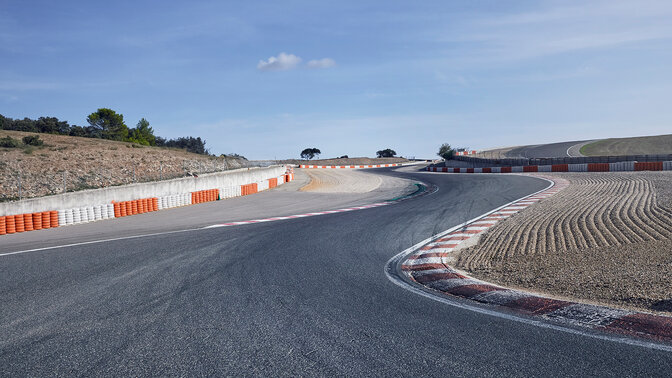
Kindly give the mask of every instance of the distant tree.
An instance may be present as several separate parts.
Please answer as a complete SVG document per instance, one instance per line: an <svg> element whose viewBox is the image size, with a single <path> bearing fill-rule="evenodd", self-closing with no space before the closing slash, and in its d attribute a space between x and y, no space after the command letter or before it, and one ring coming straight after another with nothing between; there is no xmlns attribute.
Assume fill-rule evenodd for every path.
<svg viewBox="0 0 672 378"><path fill-rule="evenodd" d="M124 141L128 139L128 128L124 122L123 115L117 113L111 109L107 108L99 108L96 112L92 113L87 117L87 121L91 127L99 131L102 138L111 140Z"/></svg>
<svg viewBox="0 0 672 378"><path fill-rule="evenodd" d="M69 135L71 136L82 137L86 137L87 135L87 129L81 126L73 125L70 129Z"/></svg>
<svg viewBox="0 0 672 378"><path fill-rule="evenodd" d="M28 132L38 132L38 131L35 125L35 121L28 118L25 118L22 120L17 119L12 121L10 128L12 130Z"/></svg>
<svg viewBox="0 0 672 378"><path fill-rule="evenodd" d="M156 145L156 138L154 135L154 130L149 125L149 123L146 119L142 118L137 124L135 128L129 130L129 141L143 145L154 146Z"/></svg>
<svg viewBox="0 0 672 378"><path fill-rule="evenodd" d="M12 119L10 118L5 117L2 115L0 115L0 129L9 129Z"/></svg>
<svg viewBox="0 0 672 378"><path fill-rule="evenodd" d="M442 144L437 155L441 157L446 160L448 160L452 159L455 153L455 149L454 151L449 144L445 143L443 144Z"/></svg>
<svg viewBox="0 0 672 378"><path fill-rule="evenodd" d="M339 159L345 159L349 158L348 155L342 155L344 156L340 156Z"/></svg>
<svg viewBox="0 0 672 378"><path fill-rule="evenodd" d="M185 149L189 152L206 155L210 153L205 147L206 142L199 137L193 138L195 137L181 137L174 139L166 140L165 138L157 137L156 140L156 145L160 147L165 147Z"/></svg>
<svg viewBox="0 0 672 378"><path fill-rule="evenodd" d="M59 119L55 117L41 117L35 121L35 127L39 133L61 134L69 134L70 127L66 121L59 121Z"/></svg>
<svg viewBox="0 0 672 378"><path fill-rule="evenodd" d="M301 158L308 160L312 159L317 156L321 154L320 150L316 148L305 148L301 153Z"/></svg>
<svg viewBox="0 0 672 378"><path fill-rule="evenodd" d="M393 157L397 154L394 150L387 148L389 149L381 150L376 152L378 158L388 158Z"/></svg>

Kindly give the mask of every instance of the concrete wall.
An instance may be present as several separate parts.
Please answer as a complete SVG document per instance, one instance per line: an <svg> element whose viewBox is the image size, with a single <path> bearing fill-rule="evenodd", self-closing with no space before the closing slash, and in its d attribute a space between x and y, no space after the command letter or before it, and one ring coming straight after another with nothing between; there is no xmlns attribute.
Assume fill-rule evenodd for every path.
<svg viewBox="0 0 672 378"><path fill-rule="evenodd" d="M0 216L56 210L79 207L98 205L115 201L127 201L151 197L157 197L181 193L186 193L195 191L248 184L283 175L287 169L283 166L272 166L261 168L245 168L224 172L205 174L195 177L188 177L156 182L142 183L73 192L63 194L3 203L0 203Z"/></svg>

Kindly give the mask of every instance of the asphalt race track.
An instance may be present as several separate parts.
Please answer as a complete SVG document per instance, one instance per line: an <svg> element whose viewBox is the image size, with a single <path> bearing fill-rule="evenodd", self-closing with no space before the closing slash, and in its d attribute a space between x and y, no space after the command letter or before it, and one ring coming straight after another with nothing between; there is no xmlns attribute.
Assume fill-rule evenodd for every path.
<svg viewBox="0 0 672 378"><path fill-rule="evenodd" d="M672 368L672 353L522 323L447 305L402 289L386 278L383 267L393 255L434 234L548 185L536 178L507 175L449 175L380 169L385 173L419 180L439 186L439 192L388 206L352 212L233 227L197 230L0 256L0 295L1 305L0 376L238 375L291 376L301 375L556 376L668 376ZM177 230L169 221L156 222L147 214L148 231ZM23 245L18 241L2 251L34 248L36 241L28 239ZM98 238L118 236L116 230L98 227ZM191 207L211 210L206 204Z"/></svg>

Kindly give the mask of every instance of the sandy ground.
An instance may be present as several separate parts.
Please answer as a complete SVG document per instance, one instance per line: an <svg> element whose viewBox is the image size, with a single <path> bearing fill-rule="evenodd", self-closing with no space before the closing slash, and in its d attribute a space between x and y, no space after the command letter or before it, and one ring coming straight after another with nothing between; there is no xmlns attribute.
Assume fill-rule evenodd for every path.
<svg viewBox="0 0 672 378"><path fill-rule="evenodd" d="M598 303L653 311L672 312L672 172L625 172L597 174L563 174L559 176L569 180L572 185L557 194L528 208L498 224L483 235L477 245L461 250L456 266L470 272L476 277L508 286L537 291L563 297L570 297Z"/></svg>
<svg viewBox="0 0 672 378"><path fill-rule="evenodd" d="M38 135L44 142L44 146L20 148L0 148L0 201L19 199L19 182L21 186L21 198L27 198L61 193L65 190L70 191L95 188L186 176L189 173L197 173L210 172L242 167L246 161L230 158L218 158L190 153L183 150L140 146L135 144L96 139L0 130L0 138L8 135L20 141L26 135Z"/></svg>
<svg viewBox="0 0 672 378"><path fill-rule="evenodd" d="M389 199L394 198L412 193L417 189L413 181L399 178L376 174L374 170L340 169L297 169L296 171L307 178L306 183L298 190L302 192L325 193L371 193L378 192Z"/></svg>

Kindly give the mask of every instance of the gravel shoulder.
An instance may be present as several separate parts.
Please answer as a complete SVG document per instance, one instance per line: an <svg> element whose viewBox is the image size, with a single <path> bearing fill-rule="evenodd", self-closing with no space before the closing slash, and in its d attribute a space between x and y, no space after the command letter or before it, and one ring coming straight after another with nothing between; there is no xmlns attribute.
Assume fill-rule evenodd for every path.
<svg viewBox="0 0 672 378"><path fill-rule="evenodd" d="M416 187L413 181L396 177L376 174L375 170L339 169L297 169L309 179L298 191L305 192L332 194L367 194L371 200L383 200L390 199L406 195L415 191Z"/></svg>
<svg viewBox="0 0 672 378"><path fill-rule="evenodd" d="M559 174L558 176L569 180L572 185L550 198L542 201L499 223L484 234L477 245L461 250L456 262L457 267L468 271L475 277L507 286L596 303L656 312L672 313L672 206L672 174L668 172L625 172L598 174Z"/></svg>

